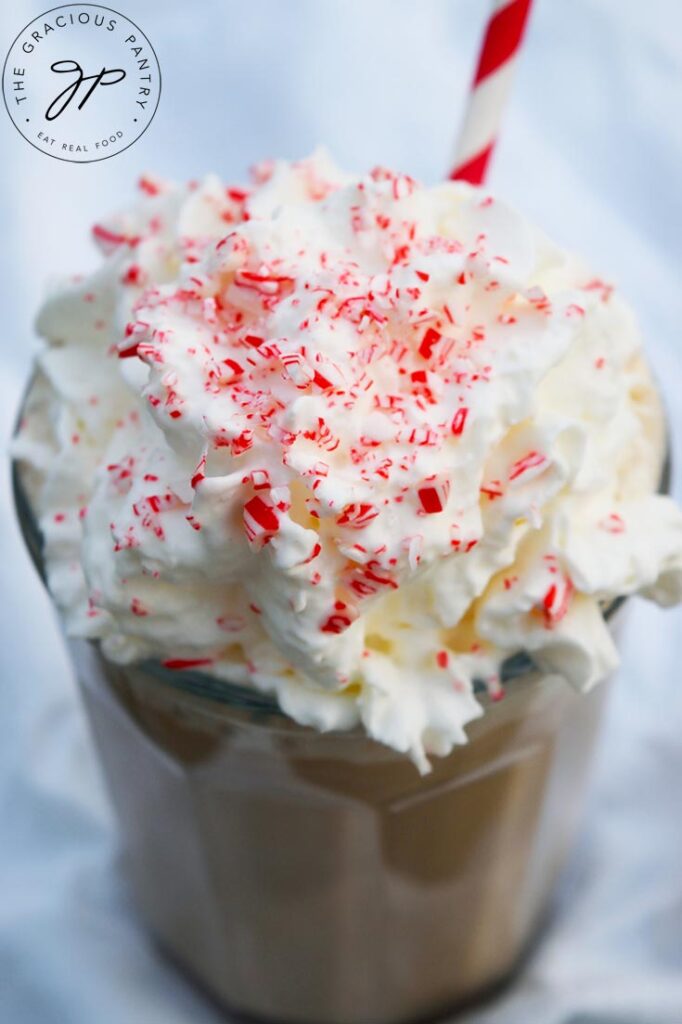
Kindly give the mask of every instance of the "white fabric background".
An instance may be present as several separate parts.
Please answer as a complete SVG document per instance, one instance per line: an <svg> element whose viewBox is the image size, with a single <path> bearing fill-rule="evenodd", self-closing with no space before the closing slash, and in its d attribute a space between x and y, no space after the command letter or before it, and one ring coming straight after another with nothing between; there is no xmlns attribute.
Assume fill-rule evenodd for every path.
<svg viewBox="0 0 682 1024"><path fill-rule="evenodd" d="M142 168L177 177L195 177L210 169L239 181L249 163L266 155L301 156L324 140L342 165L362 169L381 161L435 182L446 167L487 5L483 0L223 0L114 0L150 36L161 62L165 85L156 119L139 143L110 161L82 166L54 161L27 146L0 110L1 429L8 436L34 346L30 325L43 280L50 273L88 268L94 260L86 230L102 212L126 202ZM0 627L0 1022L13 1024L218 1024L220 1013L161 961L133 916L115 869L115 833L85 724L48 602L27 560L13 518L5 467L1 494L0 565L3 598ZM682 452L680 330L682 25L680 0L538 0L491 182L564 244L588 254L595 268L619 283L639 310L651 356L668 400L673 444ZM680 1024L682 1017L682 690L679 684L682 614L636 605L599 755L581 840L567 872L549 933L512 989L463 1019L468 1024ZM3 57L15 33L49 4L16 1L0 8L0 47Z"/></svg>

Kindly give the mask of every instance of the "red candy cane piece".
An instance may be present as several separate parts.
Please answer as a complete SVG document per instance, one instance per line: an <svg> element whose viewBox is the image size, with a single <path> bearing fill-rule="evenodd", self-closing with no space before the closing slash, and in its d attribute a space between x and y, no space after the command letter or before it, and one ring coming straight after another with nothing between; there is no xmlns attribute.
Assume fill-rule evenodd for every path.
<svg viewBox="0 0 682 1024"><path fill-rule="evenodd" d="M225 358L222 362L231 372L231 378L226 382L231 383L239 377L243 375L244 371L242 367L238 362L231 358Z"/></svg>
<svg viewBox="0 0 682 1024"><path fill-rule="evenodd" d="M252 548L259 549L269 542L274 535L279 531L280 523L276 508L257 494L244 504L243 518L244 526L248 542Z"/></svg>
<svg viewBox="0 0 682 1024"><path fill-rule="evenodd" d="M295 387L299 389L303 389L307 388L314 378L314 373L300 352L285 353L281 358L282 363L284 367L284 376L292 381Z"/></svg>
<svg viewBox="0 0 682 1024"><path fill-rule="evenodd" d="M237 436L231 439L227 440L227 444L230 448L233 455L238 456L251 448L253 444L253 430L245 429ZM224 442L216 437L214 444L218 447L224 446Z"/></svg>
<svg viewBox="0 0 682 1024"><path fill-rule="evenodd" d="M127 346L122 349L118 349L118 358L122 359L134 357L138 355L138 349L139 341Z"/></svg>
<svg viewBox="0 0 682 1024"><path fill-rule="evenodd" d="M417 492L420 504L420 514L437 514L444 510L450 490L450 481L444 481L438 484L428 484L420 487Z"/></svg>
<svg viewBox="0 0 682 1024"><path fill-rule="evenodd" d="M150 196L158 195L162 190L160 183L152 179L148 176L142 176L138 181L138 188L143 192Z"/></svg>
<svg viewBox="0 0 682 1024"><path fill-rule="evenodd" d="M302 561L299 565L305 565L309 564L321 554L322 548L321 544L319 542L315 542L313 546L312 550L309 556Z"/></svg>
<svg viewBox="0 0 682 1024"><path fill-rule="evenodd" d="M138 348L143 339L146 335L149 325L145 322L141 321L137 321L127 323L124 334L125 339L133 338L138 340L133 340L127 345L117 350L118 358L129 358L138 355Z"/></svg>
<svg viewBox="0 0 682 1024"><path fill-rule="evenodd" d="M248 476L244 478L243 483L250 481L255 491L256 490L262 490L268 488L270 485L270 479L268 471L264 469L255 469L250 472Z"/></svg>
<svg viewBox="0 0 682 1024"><path fill-rule="evenodd" d="M357 616L357 612L340 600L335 603L334 611L327 618L320 627L320 632L335 634L339 634L345 631L352 623Z"/></svg>
<svg viewBox="0 0 682 1024"><path fill-rule="evenodd" d="M419 354L425 359L430 359L435 345L441 340L442 334L433 328L428 328L424 335L419 347Z"/></svg>
<svg viewBox="0 0 682 1024"><path fill-rule="evenodd" d="M294 284L294 279L288 276L271 274L267 272L259 273L243 270L236 270L234 281L237 287L253 290L265 296L279 296L285 286Z"/></svg>
<svg viewBox="0 0 682 1024"><path fill-rule="evenodd" d="M451 429L452 434L459 437L463 432L469 411L467 407L461 407L456 412L452 420Z"/></svg>
<svg viewBox="0 0 682 1024"><path fill-rule="evenodd" d="M92 235L106 253L110 252L117 247L121 245L126 244L132 247L136 246L141 239L137 236L128 236L120 232L116 232L101 225L95 224L92 229Z"/></svg>
<svg viewBox="0 0 682 1024"><path fill-rule="evenodd" d="M204 454L196 468L195 472L191 479L191 486L194 490L201 481L205 479L206 454Z"/></svg>
<svg viewBox="0 0 682 1024"><path fill-rule="evenodd" d="M603 530L615 534L619 534L624 533L626 529L626 525L622 517L616 513L611 513L598 523L598 527Z"/></svg>
<svg viewBox="0 0 682 1024"><path fill-rule="evenodd" d="M541 467L547 460L545 455L536 451L532 451L515 462L511 467L508 476L509 481L513 481L525 474L530 470Z"/></svg>
<svg viewBox="0 0 682 1024"><path fill-rule="evenodd" d="M365 527L374 519L378 516L379 510L371 504L365 503L352 503L345 506L336 521L338 526L349 526L356 529L361 529Z"/></svg>
<svg viewBox="0 0 682 1024"><path fill-rule="evenodd" d="M544 596L542 608L544 616L545 628L550 629L557 625L567 614L574 591L574 586L570 578L565 576L559 584L554 583L550 585Z"/></svg>

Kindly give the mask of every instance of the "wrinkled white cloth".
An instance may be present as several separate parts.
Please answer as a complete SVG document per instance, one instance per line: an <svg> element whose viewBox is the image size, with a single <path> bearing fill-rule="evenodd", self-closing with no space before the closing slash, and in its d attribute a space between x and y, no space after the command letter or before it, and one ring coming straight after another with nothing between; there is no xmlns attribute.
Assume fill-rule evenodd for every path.
<svg viewBox="0 0 682 1024"><path fill-rule="evenodd" d="M0 362L0 413L4 438L10 432L31 356L31 317L48 273L93 265L85 231L107 205L120 206L142 168L180 179L214 167L237 181L246 165L270 153L298 157L323 140L343 166L392 165L428 182L437 180L446 167L487 5L470 0L293 2L206 3L190 14L186 5L149 0L125 8L153 40L164 72L164 92L155 122L137 144L116 159L83 167L53 161L28 147L5 116L0 117L0 209L3 322ZM0 508L0 559L3 601L0 634L3 711L0 717L0 1022L10 1024L157 1024L219 1024L222 1014L162 960L138 924L116 871L115 829L76 692L46 595L29 565L14 520L5 469ZM569 6L538 1L492 176L492 185L556 238L615 280L638 311L652 362L668 398L672 447L682 444L682 410L677 402L682 375L679 353L679 176L682 142L677 105L682 80L681 11L669 0L581 0ZM677 683L682 613L633 605L579 842L561 885L551 922L513 987L457 1020L469 1024L676 1024L682 1019L682 740L682 691ZM0 40L5 49L19 29L42 10L40 3L16 3L2 9Z"/></svg>

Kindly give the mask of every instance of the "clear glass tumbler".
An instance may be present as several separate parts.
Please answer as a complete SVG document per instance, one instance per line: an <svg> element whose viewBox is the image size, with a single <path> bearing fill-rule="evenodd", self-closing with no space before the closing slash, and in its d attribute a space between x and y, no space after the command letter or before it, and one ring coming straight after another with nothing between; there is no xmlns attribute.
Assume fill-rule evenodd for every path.
<svg viewBox="0 0 682 1024"><path fill-rule="evenodd" d="M355 731L321 734L286 718L269 697L192 672L170 672L155 662L122 667L106 661L95 642L69 640L87 711L121 828L125 870L143 917L165 950L229 1008L269 1020L297 1024L398 1024L435 1015L484 992L511 972L542 917L571 841L606 686L579 696L557 677L542 677L523 654L509 663L506 699L488 706L484 717L468 727L470 742L443 759L433 758L433 772L423 778L408 759ZM38 567L42 571L39 535L20 485L16 498L24 533Z"/></svg>

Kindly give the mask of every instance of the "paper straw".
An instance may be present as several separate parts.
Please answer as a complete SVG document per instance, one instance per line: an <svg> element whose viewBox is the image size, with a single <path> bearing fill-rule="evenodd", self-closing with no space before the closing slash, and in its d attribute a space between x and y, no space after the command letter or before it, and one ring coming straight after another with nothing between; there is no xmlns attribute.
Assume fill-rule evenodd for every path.
<svg viewBox="0 0 682 1024"><path fill-rule="evenodd" d="M467 181L473 184L483 183L490 158L498 136L503 112L508 96L532 0L493 0L492 8L473 81L463 127L458 141L455 164L449 175L450 179Z"/></svg>

